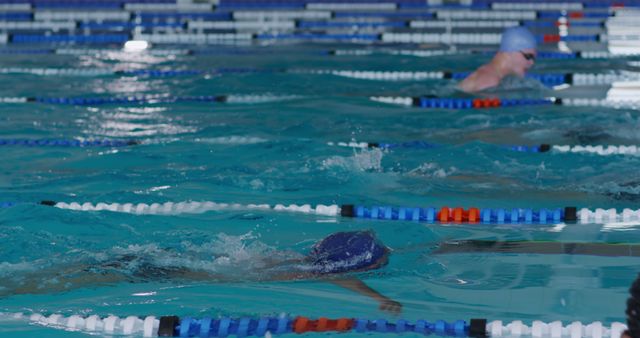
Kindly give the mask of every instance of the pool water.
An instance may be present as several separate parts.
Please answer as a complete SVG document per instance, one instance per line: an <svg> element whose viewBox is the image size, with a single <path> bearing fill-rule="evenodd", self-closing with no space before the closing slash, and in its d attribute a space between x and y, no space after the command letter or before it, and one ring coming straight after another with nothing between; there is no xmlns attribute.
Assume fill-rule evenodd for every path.
<svg viewBox="0 0 640 338"><path fill-rule="evenodd" d="M487 61L490 56L456 55L425 58L395 55L336 56L323 52L332 46L273 46L269 47L219 47L216 52L187 55L130 54L116 51L79 55L0 55L1 66L26 68L126 70L210 70L224 68L251 68L256 70L172 76L0 74L2 97L123 97L137 95L197 96L202 95L263 95L264 102L178 102L63 105L30 102L0 104L0 138L137 140L141 144L127 147L40 147L0 146L0 200L20 203L0 210L0 312L53 313L91 315L261 316L286 314L291 316L447 320L483 317L492 320L612 322L623 321L628 289L640 268L640 262L634 257L497 253L436 254L439 242L461 240L521 240L602 243L636 243L640 238L639 224L465 225L431 225L407 221L366 220L270 210L238 209L168 215L142 215L105 211L94 212L65 210L37 204L41 201L145 203L196 201L249 204L348 204L434 207L555 208L568 206L636 209L640 198L639 157L562 153L520 153L501 146L519 144L638 144L638 110L588 107L530 106L480 110L421 109L373 102L369 96L416 96L428 94L463 98L451 80L373 81L313 73L308 70L469 71ZM269 262L301 258L315 242L336 231L371 230L393 251L389 264L382 269L356 274L371 287L404 305L400 314L382 312L375 301L321 280L263 281ZM91 280L85 272L128 255L157 266L202 271L226 277L232 281L207 281L167 276L134 277L129 264L109 268L118 274L131 277L124 281ZM518 80L492 94L504 97L604 97L607 87L570 88L559 92L528 80ZM583 60L538 60L534 72L604 72L626 68L625 59L606 62ZM78 337L86 334L30 325L24 322L0 321L0 336L39 337ZM403 142L420 140L439 144L431 149L352 149L327 144L353 140L360 142Z"/></svg>

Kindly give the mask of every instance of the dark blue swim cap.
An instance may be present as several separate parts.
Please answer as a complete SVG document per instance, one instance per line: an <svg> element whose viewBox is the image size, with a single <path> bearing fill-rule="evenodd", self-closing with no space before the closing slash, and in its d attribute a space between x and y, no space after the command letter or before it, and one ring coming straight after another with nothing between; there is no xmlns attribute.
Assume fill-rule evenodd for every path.
<svg viewBox="0 0 640 338"><path fill-rule="evenodd" d="M388 249L377 240L372 232L366 231L355 231L353 232L340 232L329 235L321 241L315 244L308 257L312 261L313 271L324 273L335 273L351 271L363 269L371 266L377 262L387 253Z"/></svg>

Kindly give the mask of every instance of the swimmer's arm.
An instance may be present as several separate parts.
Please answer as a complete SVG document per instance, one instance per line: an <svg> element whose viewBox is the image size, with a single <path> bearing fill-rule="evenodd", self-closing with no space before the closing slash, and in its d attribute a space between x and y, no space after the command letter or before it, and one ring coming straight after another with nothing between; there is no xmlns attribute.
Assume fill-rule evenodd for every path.
<svg viewBox="0 0 640 338"><path fill-rule="evenodd" d="M528 254L561 254L584 255L615 257L636 257L640 256L640 245L628 244L598 243L579 243L563 242L541 241L505 241L483 240L464 240L460 241L448 242L442 243L432 254L478 253L482 252L487 253Z"/></svg>
<svg viewBox="0 0 640 338"><path fill-rule="evenodd" d="M0 284L0 296L9 296L25 294L34 294L53 293L69 291L75 289L90 286L97 286L115 284L127 280L123 275L114 273L108 273L102 274L87 272L86 266L82 265L71 268L40 271L36 273L29 274L22 279L14 282L4 281Z"/></svg>
<svg viewBox="0 0 640 338"><path fill-rule="evenodd" d="M399 314L402 309L402 304L387 297L381 294L372 288L367 285L359 279L355 278L342 278L338 279L334 279L328 280L332 283L357 293L371 298L379 302L379 309L381 310L390 312L394 314Z"/></svg>
<svg viewBox="0 0 640 338"><path fill-rule="evenodd" d="M469 93L471 93L477 91L475 87L476 87L476 85L475 80L473 76L468 76L468 77L458 84L458 88L463 91Z"/></svg>

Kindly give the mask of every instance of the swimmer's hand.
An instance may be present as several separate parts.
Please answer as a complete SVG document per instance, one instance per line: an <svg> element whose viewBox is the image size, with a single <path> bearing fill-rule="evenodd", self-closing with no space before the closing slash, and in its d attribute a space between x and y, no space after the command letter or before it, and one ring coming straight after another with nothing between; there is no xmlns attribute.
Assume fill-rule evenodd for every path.
<svg viewBox="0 0 640 338"><path fill-rule="evenodd" d="M379 309L383 311L388 312L394 315L397 315L401 313L402 309L402 304L398 302L388 298L385 297L379 301Z"/></svg>
<svg viewBox="0 0 640 338"><path fill-rule="evenodd" d="M374 300L378 301L379 305L379 309L393 314L399 314L402 309L402 304L387 297L378 292L370 287L360 280L352 277L348 278L337 279L331 280L331 282L338 285L348 289L356 292L364 296L370 297Z"/></svg>

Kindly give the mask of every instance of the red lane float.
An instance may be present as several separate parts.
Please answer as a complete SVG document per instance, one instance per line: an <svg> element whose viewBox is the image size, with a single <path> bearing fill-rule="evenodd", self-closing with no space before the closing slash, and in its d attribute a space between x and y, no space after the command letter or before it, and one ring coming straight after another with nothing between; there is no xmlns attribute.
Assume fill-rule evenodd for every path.
<svg viewBox="0 0 640 338"><path fill-rule="evenodd" d="M467 210L459 207L451 209L445 206L440 209L436 216L439 222L444 223L478 223L480 219L480 212L478 208L471 208Z"/></svg>
<svg viewBox="0 0 640 338"><path fill-rule="evenodd" d="M300 334L308 332L319 332L336 331L343 332L348 331L352 329L354 325L354 320L346 318L340 318L336 320L332 320L325 317L321 317L316 320L310 320L309 318L300 316L294 319L293 328L294 332Z"/></svg>

